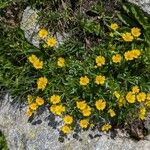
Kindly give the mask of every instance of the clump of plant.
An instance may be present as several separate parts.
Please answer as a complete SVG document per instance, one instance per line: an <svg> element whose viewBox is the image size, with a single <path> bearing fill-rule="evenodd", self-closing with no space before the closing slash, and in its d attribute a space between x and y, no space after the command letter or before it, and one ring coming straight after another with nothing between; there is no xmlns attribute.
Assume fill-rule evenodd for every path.
<svg viewBox="0 0 150 150"><path fill-rule="evenodd" d="M148 85L148 80L147 75L141 73L141 64L144 68L146 56L144 46L144 41L141 29L138 27L127 28L119 26L117 23L112 23L108 26L110 33L108 40L104 43L97 43L96 47L91 47L86 53L86 49L77 49L77 54L80 50L82 53L81 58L75 55L60 54L59 51L63 50L65 54L66 44L57 47L57 40L49 34L47 30L43 28L39 31L38 35L41 39L41 44L44 48L42 49L41 53L37 54L33 53L28 56L27 62L30 67L31 72L33 72L35 77L35 82L32 86L36 87L36 91L31 93L28 96L29 108L28 106L27 114L29 117L36 113L37 109L46 103L49 105L49 111L55 115L62 117L64 124L60 130L67 134L77 126L79 126L84 129L87 129L94 126L98 127L101 131L107 131L112 128L112 125L120 122L129 123L133 118L144 120L150 105L150 95Z"/></svg>
<svg viewBox="0 0 150 150"><path fill-rule="evenodd" d="M62 118L62 125L59 130L65 134L68 134L76 128L89 129L94 127L106 132L110 130L114 126L120 124L130 124L133 120L138 120L142 121L146 118L148 110L150 106L150 84L149 79L150 75L149 68L149 58L147 54L147 46L148 42L145 30L143 29L149 29L138 24L124 25L115 18L116 22L111 20L115 19L111 16L108 16L101 12L97 6L91 13L95 16L92 19L86 16L85 12L78 15L75 13L75 18L71 18L71 12L66 8L62 15L53 13L50 17L55 20L54 25L58 23L61 25L60 20L65 18L71 24L67 25L67 30L71 30L69 35L63 44L59 45L59 42L54 35L53 26L42 26L38 33L38 37L41 39L39 48L33 47L25 41L21 31L17 29L17 33L13 38L9 39L9 34L5 36L10 40L15 39L13 40L24 39L20 40L16 43L9 45L9 53L6 53L2 58L8 62L4 69L1 81L4 85L13 86L14 94L21 92L22 95L27 97L28 102L27 115L30 117L35 116L40 108L44 106L49 109L49 112ZM13 75L12 78L13 83L3 80L4 77ZM15 55L12 55L12 51L15 46ZM6 59L7 57L14 58L13 61ZM20 50L20 44L24 48ZM55 25L55 31L57 29Z"/></svg>

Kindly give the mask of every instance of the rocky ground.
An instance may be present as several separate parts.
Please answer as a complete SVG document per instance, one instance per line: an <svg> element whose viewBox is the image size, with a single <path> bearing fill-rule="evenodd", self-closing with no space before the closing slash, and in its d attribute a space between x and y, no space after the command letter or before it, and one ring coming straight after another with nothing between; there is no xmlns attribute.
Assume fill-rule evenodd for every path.
<svg viewBox="0 0 150 150"><path fill-rule="evenodd" d="M28 118L25 114L26 110L26 107L19 109L11 104L11 98L6 95L4 99L0 101L3 101L0 106L0 130L2 130L5 136L10 150L85 150L83 149L90 150L149 150L150 148L150 136L145 137L145 140L135 141L129 138L127 134L119 132L117 136L113 138L111 138L110 134L105 134L98 131L84 131L77 136L73 132L69 137L64 139L64 141L58 137L60 137L59 132L50 125L52 120L54 123L53 116L50 115L48 110L46 111L36 119L35 117L31 124L28 120Z"/></svg>
<svg viewBox="0 0 150 150"><path fill-rule="evenodd" d="M12 150L85 150L83 149L90 150L150 150L150 134L142 140L138 141L133 141L135 140L129 138L127 134L118 134L113 140L110 136L110 134L99 133L99 131L94 131L94 134L90 131L85 131L79 134L79 138L72 134L68 138L70 139L60 139L59 132L50 125L53 120L53 116L49 114L48 110L44 111L38 118L36 118L30 123L27 116L25 115L26 107L18 109L18 107L11 104L12 100L7 94L5 97L0 100L0 129L6 137L9 149ZM21 29L24 30L26 38L30 41L36 46L38 46L38 39L34 35L33 31L37 32L39 27L37 20L38 16L37 15L37 11L29 8L26 8L23 15L21 25ZM129 0L129 1L139 5L143 10L150 14L150 0ZM145 126L149 127L150 125L148 120Z"/></svg>

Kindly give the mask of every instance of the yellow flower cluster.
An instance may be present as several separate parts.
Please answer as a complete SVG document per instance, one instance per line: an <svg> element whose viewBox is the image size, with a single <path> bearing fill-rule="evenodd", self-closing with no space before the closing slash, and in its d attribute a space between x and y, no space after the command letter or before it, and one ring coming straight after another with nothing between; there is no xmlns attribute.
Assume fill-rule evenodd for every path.
<svg viewBox="0 0 150 150"><path fill-rule="evenodd" d="M45 29L43 28L39 30L38 35L41 39L45 40L46 44L44 44L44 47L52 47L56 46L57 42L57 40L53 37L48 37L48 31Z"/></svg>
<svg viewBox="0 0 150 150"><path fill-rule="evenodd" d="M43 61L41 61L35 56L37 55L33 55L32 53L32 55L28 57L29 62L33 64L31 65L35 66L33 67L37 69L42 69L43 67Z"/></svg>
<svg viewBox="0 0 150 150"><path fill-rule="evenodd" d="M140 103L143 103L143 105L145 101L145 106L149 107L150 105L150 95L148 92L147 94L144 92L140 92L140 90L138 86L137 85L132 87L132 91L128 92L126 98L129 103L135 103L136 101ZM142 106L139 111L139 119L144 120L145 118L146 112L146 108L143 106Z"/></svg>
<svg viewBox="0 0 150 150"><path fill-rule="evenodd" d="M38 91L39 89L44 90L48 82L48 79L45 77L40 77L37 81L37 87Z"/></svg>
<svg viewBox="0 0 150 150"><path fill-rule="evenodd" d="M91 115L91 107L87 105L87 104L84 100L82 101L77 101L76 104L77 107L81 112L83 116L87 117Z"/></svg>
<svg viewBox="0 0 150 150"><path fill-rule="evenodd" d="M29 106L27 109L27 113L26 111L27 116L30 116L28 117L33 116L31 115L35 112L33 111L36 111L38 107L44 104L44 99L40 97L37 96L34 103L33 98L31 95L28 95L27 98Z"/></svg>
<svg viewBox="0 0 150 150"><path fill-rule="evenodd" d="M124 56L127 61L132 60L137 58L141 55L141 51L137 49L133 49L133 50L125 52L124 55Z"/></svg>
<svg viewBox="0 0 150 150"><path fill-rule="evenodd" d="M61 116L64 111L65 113L65 106L61 105L63 104L57 104L61 102L61 99L59 95L54 95L50 97L50 101L52 104L50 108L50 111L55 114L60 116L60 114Z"/></svg>
<svg viewBox="0 0 150 150"><path fill-rule="evenodd" d="M131 30L131 34L130 32L126 32L122 34L122 37L124 41L128 42L132 42L135 36L135 38L136 38L140 36L141 34L141 30L139 28L135 27L134 26Z"/></svg>
<svg viewBox="0 0 150 150"><path fill-rule="evenodd" d="M66 115L63 119L65 125L61 127L61 131L65 134L69 134L71 131L71 127L69 125L73 123L73 117L69 115Z"/></svg>
<svg viewBox="0 0 150 150"><path fill-rule="evenodd" d="M137 85L132 87L132 91L129 91L126 96L126 100L130 103L135 103L137 99L137 102L141 103L146 101L147 104L147 94L144 92L140 92L140 90L138 86Z"/></svg>
<svg viewBox="0 0 150 150"><path fill-rule="evenodd" d="M107 116L111 117L115 117L117 113L117 109L113 109L115 105L111 105L111 103L109 107L109 101L108 103L103 99L99 99L94 102L94 107L96 108L92 108L91 100L89 104L84 100L77 100L76 102L76 106L77 110L81 113L83 118L78 122L80 127L82 128L86 128L90 127L90 122L89 118L94 110L96 110L96 113L101 111L106 110ZM132 90L127 92L126 95L122 94L119 94L122 92L115 91L113 94L116 99L117 99L116 103L118 103L119 108L123 106L127 106L129 105L124 105L130 103L132 103L131 104L136 102L141 104L138 115L141 120L144 120L146 115L146 108L150 106L150 93L141 92L138 86L137 85L132 87ZM73 124L74 124L76 118L67 112L66 109L65 105L61 103L61 97L58 95L53 95L49 97L50 104L51 102L50 110L53 114L58 115L63 117L63 121L64 125L61 127L61 131L65 134L67 134L71 132ZM34 99L31 95L28 95L28 100L29 106L27 110L27 115L30 116L36 111L38 107L44 104L44 99L38 96ZM127 42L131 42L135 39L139 37L141 35L141 31L138 27L133 27L130 32L126 32L122 34L122 39ZM53 37L48 37L48 31L45 29L41 29L38 34L39 37L45 41L45 45L48 47L52 47L56 46L57 42L55 38ZM137 58L141 55L141 50L137 49L133 49L125 52L124 55L125 60L128 61L133 60ZM42 69L43 67L43 61L40 60L37 56L32 54L29 58L28 57L29 62L33 64L34 68L38 69ZM48 79L44 76L40 77L37 81L37 89L43 91L46 87L48 83ZM101 67L106 64L106 60L104 56L100 55L96 56L95 60L96 68ZM100 85L104 85L106 82L106 78L104 75L100 74L95 76L95 84ZM122 61L123 57L122 55L113 51L113 56L112 54L111 61L114 63L119 63ZM90 82L90 81L89 77L85 75L80 77L79 84L83 86L87 86ZM58 67L65 67L65 60L63 57L59 57L56 62ZM109 131L112 127L110 123L105 123L101 128L101 130L105 132ZM111 29L114 30L113 35L117 34L118 32L116 31L119 27L117 23L112 23L110 26Z"/></svg>

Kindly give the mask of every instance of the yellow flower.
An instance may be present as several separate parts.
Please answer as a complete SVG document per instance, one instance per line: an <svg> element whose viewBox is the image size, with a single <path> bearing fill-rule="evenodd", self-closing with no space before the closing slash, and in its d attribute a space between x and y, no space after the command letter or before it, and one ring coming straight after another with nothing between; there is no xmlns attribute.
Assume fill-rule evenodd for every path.
<svg viewBox="0 0 150 150"><path fill-rule="evenodd" d="M140 92L137 96L137 100L138 102L142 102L146 100L146 93L144 92Z"/></svg>
<svg viewBox="0 0 150 150"><path fill-rule="evenodd" d="M62 126L61 129L61 131L65 134L69 134L71 131L71 127L64 125L66 126Z"/></svg>
<svg viewBox="0 0 150 150"><path fill-rule="evenodd" d="M51 37L47 39L47 45L50 47L54 47L57 43L56 39L53 37Z"/></svg>
<svg viewBox="0 0 150 150"><path fill-rule="evenodd" d="M135 98L136 100L135 94L131 92L128 92L126 96L126 100L130 103L135 103Z"/></svg>
<svg viewBox="0 0 150 150"><path fill-rule="evenodd" d="M150 93L147 93L146 99L146 103L145 103L147 107L150 107Z"/></svg>
<svg viewBox="0 0 150 150"><path fill-rule="evenodd" d="M132 51L128 51L124 53L124 56L127 61L129 60L133 60L134 59L134 55Z"/></svg>
<svg viewBox="0 0 150 150"><path fill-rule="evenodd" d="M113 109L109 109L108 112L112 118L113 117L117 115L116 114L114 110Z"/></svg>
<svg viewBox="0 0 150 150"><path fill-rule="evenodd" d="M29 62L33 64L33 63L37 61L38 59L36 55L32 54L32 55L28 57Z"/></svg>
<svg viewBox="0 0 150 150"><path fill-rule="evenodd" d="M101 130L105 132L106 130L106 132L112 128L113 127L109 124L108 123L104 124L101 128Z"/></svg>
<svg viewBox="0 0 150 150"><path fill-rule="evenodd" d="M127 42L132 42L134 38L133 37L131 34L132 33L127 32L125 33L123 33L122 36L123 40Z"/></svg>
<svg viewBox="0 0 150 150"><path fill-rule="evenodd" d="M35 111L38 107L37 103L34 103L34 102L30 104L29 107L30 109Z"/></svg>
<svg viewBox="0 0 150 150"><path fill-rule="evenodd" d="M89 121L87 119L84 119L80 120L79 124L81 128L87 128L89 124Z"/></svg>
<svg viewBox="0 0 150 150"><path fill-rule="evenodd" d="M50 106L50 110L52 113L56 113L55 112L56 105L52 105Z"/></svg>
<svg viewBox="0 0 150 150"><path fill-rule="evenodd" d="M118 106L121 107L125 105L126 103L125 98L123 97L119 97L121 98L117 99L118 103Z"/></svg>
<svg viewBox="0 0 150 150"><path fill-rule="evenodd" d="M118 100L120 97L120 96L119 92L115 91L113 94Z"/></svg>
<svg viewBox="0 0 150 150"><path fill-rule="evenodd" d="M33 100L33 99L32 95L29 95L27 96L28 104L31 104Z"/></svg>
<svg viewBox="0 0 150 150"><path fill-rule="evenodd" d="M40 106L44 104L44 99L40 97L37 97L35 101L36 101L37 105L38 105Z"/></svg>
<svg viewBox="0 0 150 150"><path fill-rule="evenodd" d="M147 93L147 95L146 99L149 100L150 100L150 93Z"/></svg>
<svg viewBox="0 0 150 150"><path fill-rule="evenodd" d="M132 87L132 92L135 93L139 93L140 90L138 86L137 85Z"/></svg>
<svg viewBox="0 0 150 150"><path fill-rule="evenodd" d="M139 111L139 117L142 121L143 120L145 119L146 111L145 107L141 107Z"/></svg>
<svg viewBox="0 0 150 150"><path fill-rule="evenodd" d="M141 51L137 49L133 49L131 52L132 53L134 58L137 58L141 55Z"/></svg>
<svg viewBox="0 0 150 150"><path fill-rule="evenodd" d="M131 30L132 35L135 37L139 37L141 34L141 30L139 28L135 27L134 26Z"/></svg>
<svg viewBox="0 0 150 150"><path fill-rule="evenodd" d="M96 101L95 104L96 108L99 110L104 110L106 106L106 102L104 100L100 99Z"/></svg>
<svg viewBox="0 0 150 150"><path fill-rule="evenodd" d="M39 89L44 90L48 82L47 78L45 77L40 77L37 81L37 89Z"/></svg>
<svg viewBox="0 0 150 150"><path fill-rule="evenodd" d="M28 57L29 62L33 64L34 68L38 69L42 69L43 67L43 61L40 61L36 56L32 54L32 55Z"/></svg>
<svg viewBox="0 0 150 150"><path fill-rule="evenodd" d="M86 102L84 101L78 101L80 102L76 102L76 105L78 109L82 110L86 108L87 106Z"/></svg>
<svg viewBox="0 0 150 150"><path fill-rule="evenodd" d="M95 83L99 85L99 84L103 85L105 81L105 76L99 75L97 75L95 81Z"/></svg>
<svg viewBox="0 0 150 150"><path fill-rule="evenodd" d="M65 59L61 57L59 59L58 57L57 65L60 67L64 67L65 65Z"/></svg>
<svg viewBox="0 0 150 150"><path fill-rule="evenodd" d="M34 68L38 69L42 69L43 67L43 61L38 60L33 63Z"/></svg>
<svg viewBox="0 0 150 150"><path fill-rule="evenodd" d="M105 64L105 57L104 57L100 55L101 56L97 56L96 58L96 62L97 66L101 67L101 66Z"/></svg>
<svg viewBox="0 0 150 150"><path fill-rule="evenodd" d="M30 108L28 108L26 114L28 117L32 116L33 112Z"/></svg>
<svg viewBox="0 0 150 150"><path fill-rule="evenodd" d="M119 27L117 23L112 23L110 27L111 27L112 30L117 30Z"/></svg>
<svg viewBox="0 0 150 150"><path fill-rule="evenodd" d="M121 56L120 54L117 54L112 56L112 60L114 63L118 63L121 62L122 57Z"/></svg>
<svg viewBox="0 0 150 150"><path fill-rule="evenodd" d="M38 33L38 36L43 39L47 37L48 33L49 32L45 29L41 29Z"/></svg>
<svg viewBox="0 0 150 150"><path fill-rule="evenodd" d="M90 106L87 106L86 108L82 110L82 112L83 116L87 117L91 115L91 110Z"/></svg>
<svg viewBox="0 0 150 150"><path fill-rule="evenodd" d="M66 115L63 119L63 120L65 124L72 124L73 122L73 117L69 115Z"/></svg>
<svg viewBox="0 0 150 150"><path fill-rule="evenodd" d="M65 106L61 105L56 105L52 107L55 107L50 109L52 110L54 114L59 115L59 116L62 115L63 112L65 112Z"/></svg>
<svg viewBox="0 0 150 150"><path fill-rule="evenodd" d="M80 85L83 85L84 86L88 84L89 82L89 78L86 76L82 77L80 77Z"/></svg>
<svg viewBox="0 0 150 150"><path fill-rule="evenodd" d="M54 95L50 97L50 100L52 104L56 104L60 102L61 100L59 95Z"/></svg>
<svg viewBox="0 0 150 150"><path fill-rule="evenodd" d="M149 107L150 107L150 100L147 100L145 103L146 106Z"/></svg>

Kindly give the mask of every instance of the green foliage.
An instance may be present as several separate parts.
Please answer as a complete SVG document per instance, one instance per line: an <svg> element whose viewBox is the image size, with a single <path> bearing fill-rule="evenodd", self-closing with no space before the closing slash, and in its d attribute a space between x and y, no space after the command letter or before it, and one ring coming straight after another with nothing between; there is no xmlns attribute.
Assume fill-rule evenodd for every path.
<svg viewBox="0 0 150 150"><path fill-rule="evenodd" d="M143 33L145 38L146 43L150 46L150 18L146 15L145 14L138 6L130 3L125 3L123 6L124 12L118 15L120 20L125 24L128 26L133 26L137 25L141 28L142 28ZM149 54L150 52L150 51L148 52L146 53Z"/></svg>
<svg viewBox="0 0 150 150"><path fill-rule="evenodd" d="M48 44L52 45L54 38L49 44L46 37L40 40L40 48L36 48L25 39L24 34L18 27L11 28L4 23L0 23L0 30L2 34L0 36L0 85L2 88L9 89L10 93L16 97L17 102L21 100L25 102L28 94L31 94L33 98L32 101L34 103L38 96L42 97L45 101L45 107L50 107L54 105L50 101L50 97L53 95L59 95L61 98L61 104L67 109L63 115L71 115L75 120L71 127L77 127L81 119L88 119L90 123L94 123L98 127L105 123L110 123L113 125L129 123L139 118L139 112L143 106L147 111L148 109L147 103L145 101L140 103L137 99L132 104L130 97L127 101L126 95L131 91L133 86L137 85L141 91L148 95L150 88L150 81L149 83L150 72L148 52L149 50L149 17L145 16L137 7L127 4L123 5L124 13L119 14L119 19L113 14L104 8L107 3L95 1L90 6L84 1L80 1L76 3L76 7L73 9L69 1L46 1L48 0L38 1L30 0L25 3L33 6L31 7L39 7L41 9L40 16L40 25L45 28L49 35L48 37L52 37L56 32L63 33L69 33L63 44L57 47L54 43L50 48ZM76 102L80 100L85 100L87 105L90 107L91 115L85 117L82 112L76 107ZM123 40L122 35L127 32L131 32L131 27L137 27L141 29L140 33L137 37L132 35L128 38L134 37L130 42ZM95 105L97 100L104 99L107 105L104 111L99 111ZM40 77L45 77L49 80L42 90L38 87L37 82ZM102 84L97 84L96 77L99 75L103 75L106 79ZM87 76L90 81L85 86L80 82L81 78ZM110 26L115 22L119 22L120 19L125 25L120 24L115 30ZM98 56L102 56L106 59L102 66L97 63ZM116 117L111 117L108 112L111 108L116 112ZM36 115L36 111L33 111L31 103L29 103L29 110L32 115ZM40 62L43 62L42 69L38 69L34 66ZM122 58L115 62L112 58L118 54ZM33 54L38 57L33 61L28 58ZM63 58L64 64L58 66L58 60ZM115 96L113 92L118 92L120 96ZM128 51L130 52L128 58L125 57ZM136 97L137 94L132 94ZM55 114L57 112L51 111Z"/></svg>
<svg viewBox="0 0 150 150"><path fill-rule="evenodd" d="M87 33L98 35L96 36L100 35L101 28L99 23L94 22L96 21L88 20L83 20L82 22L81 20L81 25L85 31L85 32L89 32Z"/></svg>
<svg viewBox="0 0 150 150"><path fill-rule="evenodd" d="M8 150L8 149L4 135L0 132L0 149L3 150Z"/></svg>

